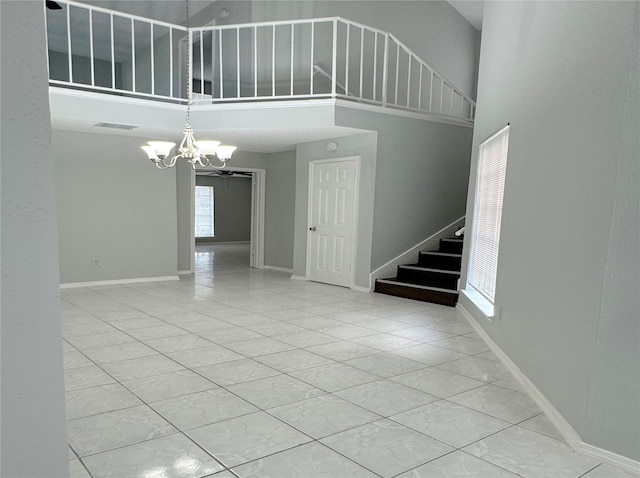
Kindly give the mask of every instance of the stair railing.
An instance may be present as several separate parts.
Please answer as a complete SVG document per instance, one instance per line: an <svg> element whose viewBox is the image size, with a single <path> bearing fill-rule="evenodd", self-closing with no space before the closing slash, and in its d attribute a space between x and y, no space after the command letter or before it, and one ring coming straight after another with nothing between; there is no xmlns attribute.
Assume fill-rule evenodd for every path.
<svg viewBox="0 0 640 478"><path fill-rule="evenodd" d="M152 20L67 0L58 0L64 10L47 10L47 21L50 85L182 103L186 102L184 85L191 77L194 103L202 104L300 99L337 98L369 104L454 118L471 123L475 113L475 103L390 33L338 17L190 28ZM191 45L190 74L184 74L186 43Z"/></svg>
<svg viewBox="0 0 640 478"><path fill-rule="evenodd" d="M147 98L165 101L185 102L181 64L184 55L178 48L187 36L187 29L182 26L148 19L143 17L117 12L100 7L87 5L69 0L59 0L62 10L45 10L47 26L47 43L50 86L96 91L102 93Z"/></svg>

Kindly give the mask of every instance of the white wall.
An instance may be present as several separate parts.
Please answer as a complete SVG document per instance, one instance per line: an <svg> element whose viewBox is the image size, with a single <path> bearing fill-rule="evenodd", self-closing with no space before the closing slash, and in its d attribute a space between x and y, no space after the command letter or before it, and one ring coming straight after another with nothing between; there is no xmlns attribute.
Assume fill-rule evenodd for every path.
<svg viewBox="0 0 640 478"><path fill-rule="evenodd" d="M49 108L48 103L43 8L41 2L2 1L0 5L1 110L0 139L1 182L0 187L1 212L0 343L1 354L0 423L0 475L8 478L67 477L69 472L65 420L56 228L56 206L54 200Z"/></svg>
<svg viewBox="0 0 640 478"><path fill-rule="evenodd" d="M158 170L146 157L140 147L147 139L127 136L85 133L53 130L53 138L60 255L60 282L64 283L169 276L177 274L177 223L176 176L175 170ZM92 260L100 261L100 267L93 267Z"/></svg>
<svg viewBox="0 0 640 478"><path fill-rule="evenodd" d="M471 226L478 144L509 121L511 127L502 224L496 303L502 310L501 319L488 323L464 296L460 303L474 313L479 323L581 436L584 441L634 459L640 458L640 361L638 289L638 77L637 70L639 10L638 2L488 2L485 11L478 88L478 100L466 224ZM630 67L633 56L636 69Z"/></svg>

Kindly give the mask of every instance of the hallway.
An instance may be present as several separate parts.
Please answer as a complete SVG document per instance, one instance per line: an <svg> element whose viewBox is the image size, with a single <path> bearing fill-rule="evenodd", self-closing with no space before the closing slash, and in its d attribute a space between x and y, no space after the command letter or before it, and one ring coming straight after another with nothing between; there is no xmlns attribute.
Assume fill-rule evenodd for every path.
<svg viewBox="0 0 640 478"><path fill-rule="evenodd" d="M248 268L248 245L197 246L196 274L177 281L61 290L62 304L69 455L73 478L301 477L350 477L631 478L630 474L575 453L560 441L555 430L459 314L452 308L290 279L285 273Z"/></svg>

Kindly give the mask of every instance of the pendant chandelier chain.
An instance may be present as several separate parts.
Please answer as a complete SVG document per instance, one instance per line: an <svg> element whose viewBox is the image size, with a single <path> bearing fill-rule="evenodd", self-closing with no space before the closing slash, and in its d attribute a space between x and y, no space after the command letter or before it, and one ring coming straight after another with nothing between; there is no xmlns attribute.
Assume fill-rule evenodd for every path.
<svg viewBox="0 0 640 478"><path fill-rule="evenodd" d="M190 111L192 99L191 60L191 43L190 20L189 0L185 0L186 22L187 35L186 50L186 80L185 91L187 98L187 106L186 121L187 125L190 125Z"/></svg>
<svg viewBox="0 0 640 478"><path fill-rule="evenodd" d="M186 46L185 73L185 89L187 100L186 123L182 141L177 149L178 154L171 156L171 152L175 146L174 142L158 141L150 141L142 148L147 154L150 160L160 169L167 169L175 166L179 159L185 160L192 165L193 169L197 167L219 169L225 168L236 147L229 145L220 145L220 141L195 141L193 129L190 124L190 113L193 95L193 86L191 66L192 42L193 38L190 28L190 5L189 0L185 0L187 42ZM202 48L202 33L200 37L201 43L200 48ZM217 161L219 165L212 162Z"/></svg>

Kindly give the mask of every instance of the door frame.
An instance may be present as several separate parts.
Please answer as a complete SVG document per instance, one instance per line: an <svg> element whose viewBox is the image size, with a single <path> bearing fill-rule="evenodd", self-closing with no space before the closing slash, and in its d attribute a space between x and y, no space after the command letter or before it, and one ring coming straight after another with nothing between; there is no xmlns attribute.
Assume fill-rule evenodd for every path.
<svg viewBox="0 0 640 478"><path fill-rule="evenodd" d="M237 167L233 166L228 168L229 171L247 172L252 173L251 204L251 222L250 245L250 267L260 269L265 268L264 259L265 214L266 192L266 170L258 168ZM192 261L194 260L195 254L195 208L192 206L192 225L191 229ZM192 193L192 204L195 199L195 187L196 183L194 174ZM194 270L194 264L191 269Z"/></svg>
<svg viewBox="0 0 640 478"><path fill-rule="evenodd" d="M353 236L351 255L351 268L348 287L352 290L355 286L355 280L357 249L358 245L357 226L359 217L360 201L359 195L360 187L361 165L361 156L349 156L347 157L313 160L309 161L308 203L307 213L306 240L306 280L310 282L311 256L311 236L309 230L312 226L311 222L313 201L313 174L315 165L325 163L355 161L355 179L353 211L352 238Z"/></svg>

